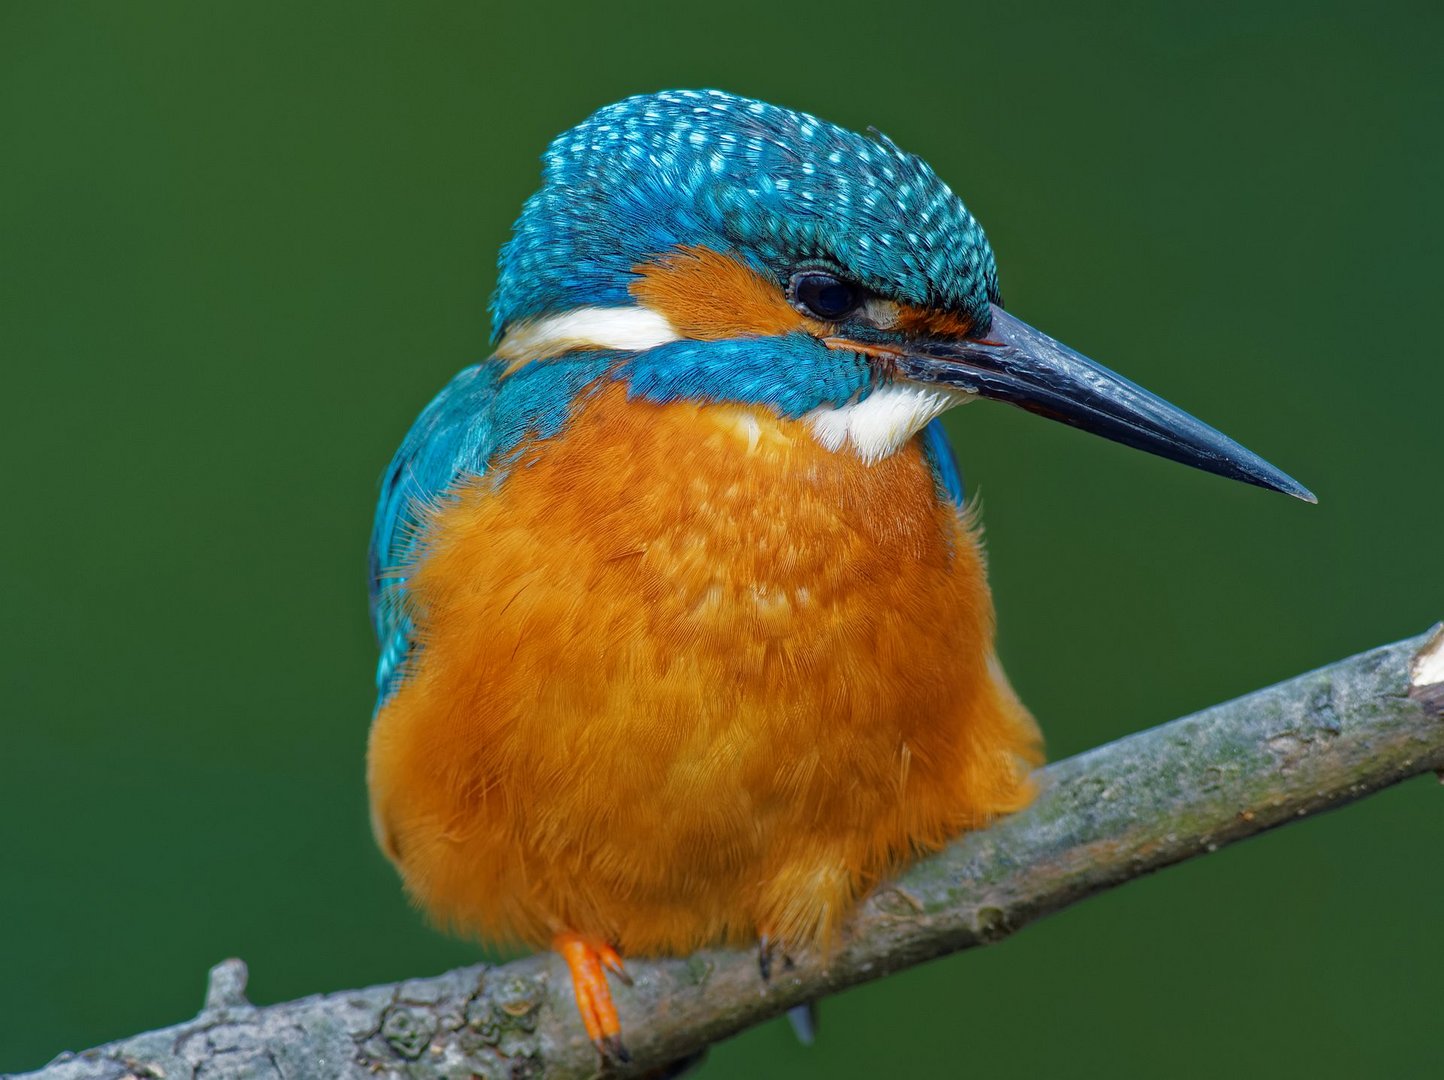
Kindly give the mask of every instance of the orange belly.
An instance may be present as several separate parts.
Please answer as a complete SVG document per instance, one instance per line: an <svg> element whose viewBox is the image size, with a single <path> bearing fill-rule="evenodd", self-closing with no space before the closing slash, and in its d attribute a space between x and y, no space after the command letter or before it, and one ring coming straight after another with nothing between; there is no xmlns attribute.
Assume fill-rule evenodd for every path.
<svg viewBox="0 0 1444 1080"><path fill-rule="evenodd" d="M1027 767L1039 759L1037 732L993 658L992 610L978 544L953 507L942 504L917 441L874 466L818 446L805 424L738 407L629 402L619 385L598 393L560 436L530 448L501 482L477 478L428 520L424 553L409 584L421 649L407 678L374 720L368 761L374 822L413 896L440 922L490 938L542 945L561 930L591 934L633 954L686 952L702 944L752 940L760 931L797 946L826 938L862 893L906 858L1028 801Z"/></svg>

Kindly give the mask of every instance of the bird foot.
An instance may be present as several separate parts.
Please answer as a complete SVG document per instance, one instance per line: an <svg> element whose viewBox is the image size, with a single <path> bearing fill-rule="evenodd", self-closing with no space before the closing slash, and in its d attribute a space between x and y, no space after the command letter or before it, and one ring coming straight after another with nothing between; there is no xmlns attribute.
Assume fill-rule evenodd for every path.
<svg viewBox="0 0 1444 1080"><path fill-rule="evenodd" d="M632 986L632 979L625 969L619 954L612 946L581 934L563 933L553 938L553 947L567 963L572 981L578 1010L588 1035L604 1062L609 1065L626 1065L632 1057L621 1040L620 1022L605 974L611 970L625 985Z"/></svg>
<svg viewBox="0 0 1444 1080"><path fill-rule="evenodd" d="M794 965L793 960L772 936L765 933L759 935L758 946L758 962L759 972L764 983L770 982L774 968L774 962L779 956L785 969L791 969Z"/></svg>

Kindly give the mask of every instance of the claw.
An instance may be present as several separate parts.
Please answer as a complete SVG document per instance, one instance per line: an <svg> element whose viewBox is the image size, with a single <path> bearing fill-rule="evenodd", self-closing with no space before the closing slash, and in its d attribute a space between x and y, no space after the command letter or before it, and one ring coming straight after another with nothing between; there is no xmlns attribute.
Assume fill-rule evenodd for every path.
<svg viewBox="0 0 1444 1080"><path fill-rule="evenodd" d="M777 940L768 934L761 933L758 940L758 964L759 972L764 983L770 983L774 968L775 960L780 957L784 970L789 970L795 967L793 959L779 944Z"/></svg>
<svg viewBox="0 0 1444 1080"><path fill-rule="evenodd" d="M610 970L630 986L631 980L623 968L621 957L613 947L578 934L567 933L557 935L553 940L553 947L567 963L573 984L578 1010L588 1035L604 1061L611 1064L628 1064L632 1058L621 1040L619 1018L606 978L606 971Z"/></svg>
<svg viewBox="0 0 1444 1080"><path fill-rule="evenodd" d="M624 1065L631 1063L631 1055L622 1042L619 1035L612 1035L592 1040L604 1062L611 1065Z"/></svg>
<svg viewBox="0 0 1444 1080"><path fill-rule="evenodd" d="M596 949L601 963L621 980L628 988L634 985L633 979L626 970L621 957L617 950L609 945L598 945Z"/></svg>

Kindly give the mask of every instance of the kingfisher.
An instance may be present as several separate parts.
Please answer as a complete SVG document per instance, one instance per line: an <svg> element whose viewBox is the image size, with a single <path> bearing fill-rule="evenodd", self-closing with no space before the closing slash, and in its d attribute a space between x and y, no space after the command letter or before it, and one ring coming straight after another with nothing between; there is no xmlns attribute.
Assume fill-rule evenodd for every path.
<svg viewBox="0 0 1444 1080"><path fill-rule="evenodd" d="M491 357L460 372L421 413L383 476L370 551L371 612L381 651L367 769L374 834L416 903L440 924L495 942L556 949L568 965L582 1023L606 1061L627 1060L608 975L625 978L623 956L682 955L705 945L760 946L764 978L771 952L826 948L860 898L910 860L1027 804L1042 755L1039 729L1012 689L994 650L994 613L979 534L940 415L977 398L997 400L1169 459L1313 502L1305 487L1219 432L1005 311L992 249L979 223L928 165L875 130L865 136L800 112L712 90L650 93L607 106L555 140L498 263Z"/></svg>

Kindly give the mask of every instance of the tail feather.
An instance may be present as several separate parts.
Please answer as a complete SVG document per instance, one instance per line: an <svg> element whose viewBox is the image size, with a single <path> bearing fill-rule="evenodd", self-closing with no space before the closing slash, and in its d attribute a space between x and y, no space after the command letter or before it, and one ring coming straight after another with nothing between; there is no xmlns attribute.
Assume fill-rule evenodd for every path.
<svg viewBox="0 0 1444 1080"><path fill-rule="evenodd" d="M787 1010L787 1017L795 1035L800 1043L806 1047L814 1044L819 1023L818 1002L810 1001Z"/></svg>

